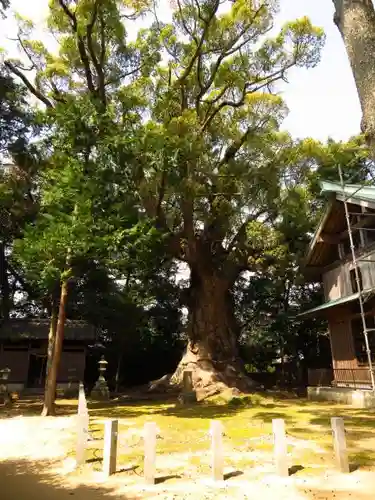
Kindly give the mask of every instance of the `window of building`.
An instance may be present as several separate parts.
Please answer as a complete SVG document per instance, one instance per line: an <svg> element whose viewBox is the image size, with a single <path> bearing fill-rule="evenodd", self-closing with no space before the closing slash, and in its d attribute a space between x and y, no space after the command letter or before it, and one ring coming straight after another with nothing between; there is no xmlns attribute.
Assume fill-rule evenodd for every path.
<svg viewBox="0 0 375 500"><path fill-rule="evenodd" d="M358 269L358 274L360 287L360 291L358 288L358 285L356 277L355 269L350 270L350 278L352 293L356 293L363 290L363 285L361 269L359 267Z"/></svg>
<svg viewBox="0 0 375 500"><path fill-rule="evenodd" d="M365 338L363 332L363 326L361 318L357 318L351 321L351 326L356 358L360 364L367 364L367 356ZM372 360L375 360L375 320L374 316L366 316L366 329L371 331L368 331L368 337Z"/></svg>
<svg viewBox="0 0 375 500"><path fill-rule="evenodd" d="M361 231L363 231L364 241L365 241L365 245L370 245L374 243L375 243L375 228L365 228ZM374 220L375 222L375 218L374 216Z"/></svg>
<svg viewBox="0 0 375 500"><path fill-rule="evenodd" d="M340 257L343 258L348 255L351 255L351 251L349 235L340 243L339 247L340 249ZM354 249L357 250L362 246L361 243L361 238L360 233L358 230L352 232L352 237L353 241Z"/></svg>

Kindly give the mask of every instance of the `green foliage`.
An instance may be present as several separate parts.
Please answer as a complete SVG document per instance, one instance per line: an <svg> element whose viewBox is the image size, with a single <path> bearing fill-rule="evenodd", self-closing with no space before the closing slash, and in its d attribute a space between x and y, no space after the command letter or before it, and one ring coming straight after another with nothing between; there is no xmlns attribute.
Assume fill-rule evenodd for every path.
<svg viewBox="0 0 375 500"><path fill-rule="evenodd" d="M46 106L34 118L43 131L36 144L43 153L43 168L38 180L39 213L14 245L14 258L37 288L47 295L62 278L69 276L72 282L69 315L85 317L97 325L117 350L126 337L127 347L167 353L170 344L178 345L181 306L173 279L175 261L185 261L196 275L211 275L231 289L236 282L237 315L243 324L242 338L261 353L259 364L280 350L295 357L313 350L312 331L317 326L291 320L304 301L313 300L320 291L303 283L298 269L321 208L321 200L316 201L320 178L335 178L337 165L344 164L348 176L368 177L371 169L361 137L344 144L331 141L326 146L310 139L295 141L279 128L288 111L275 86L295 67L313 68L318 62L324 39L323 31L304 18L286 23L277 34L272 29L278 1L228 1L222 10L220 0L179 1L173 8L172 22L165 23L154 17L151 26L140 29L134 41L127 40L128 23L140 18L151 6L149 1L81 0L74 2L51 0L48 27L60 46L53 55L40 40L33 40L32 22L19 18L19 35L24 50L35 69L35 80L28 81L18 61L6 60L7 68L27 82L29 90ZM252 272L249 282L239 278L246 269Z"/></svg>
<svg viewBox="0 0 375 500"><path fill-rule="evenodd" d="M31 133L37 129L33 125L33 114L27 105L24 88L16 83L5 71L0 77L0 218L0 309L2 318L7 318L14 303L16 293L22 291L27 285L19 274L17 267L11 262L10 255L14 239L22 236L23 229L27 223L34 219L38 205L36 186L39 164L39 156L36 149L29 141Z"/></svg>

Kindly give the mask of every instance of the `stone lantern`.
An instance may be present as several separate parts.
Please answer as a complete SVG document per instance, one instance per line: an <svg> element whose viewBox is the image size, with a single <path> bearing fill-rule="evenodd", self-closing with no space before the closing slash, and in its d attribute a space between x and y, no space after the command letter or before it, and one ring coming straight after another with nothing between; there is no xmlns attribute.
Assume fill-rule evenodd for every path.
<svg viewBox="0 0 375 500"><path fill-rule="evenodd" d="M0 380L6 384L9 378L9 377L11 370L9 368L5 368L5 369L0 370Z"/></svg>
<svg viewBox="0 0 375 500"><path fill-rule="evenodd" d="M104 375L106 371L108 363L105 359L103 354L99 362L98 361L99 369L99 376L97 381L91 393L91 398L99 400L109 400L109 391L106 380Z"/></svg>
<svg viewBox="0 0 375 500"><path fill-rule="evenodd" d="M0 371L0 400L2 400L4 404L8 404L11 400L8 389L8 381L11 370L9 368L5 368L1 370Z"/></svg>
<svg viewBox="0 0 375 500"><path fill-rule="evenodd" d="M103 354L100 360L98 364L99 364L99 379L104 380L105 380L104 373L106 372L108 363L105 359Z"/></svg>

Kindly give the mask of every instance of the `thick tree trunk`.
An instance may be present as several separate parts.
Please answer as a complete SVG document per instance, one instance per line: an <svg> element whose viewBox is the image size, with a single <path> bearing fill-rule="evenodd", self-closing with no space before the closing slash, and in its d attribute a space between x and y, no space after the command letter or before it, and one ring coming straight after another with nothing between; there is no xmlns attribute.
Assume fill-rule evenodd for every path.
<svg viewBox="0 0 375 500"><path fill-rule="evenodd" d="M233 308L233 303L229 288L229 284L215 275L192 276L192 284L190 292L188 335L188 343L186 351L176 371L171 378L172 384L181 384L184 370L189 370L193 372L193 385L197 393L201 392L203 396L219 392L229 387L236 388L245 392L253 388L254 384L244 373L242 362L239 357L237 345L237 328Z"/></svg>
<svg viewBox="0 0 375 500"><path fill-rule="evenodd" d="M69 282L66 278L62 283L58 316L52 361L48 374L46 385L44 404L42 415L45 416L55 415L55 403L57 380L58 371L60 362L63 343L66 314L66 309L68 298L68 288Z"/></svg>
<svg viewBox="0 0 375 500"><path fill-rule="evenodd" d="M10 292L9 281L7 265L7 261L5 253L5 246L4 242L0 242L0 281L1 303L1 318L8 321L11 307Z"/></svg>
<svg viewBox="0 0 375 500"><path fill-rule="evenodd" d="M363 115L362 122L362 130L373 153L375 154L375 15L374 6L372 0L333 0L336 10L334 20L343 38L352 69L358 92Z"/></svg>

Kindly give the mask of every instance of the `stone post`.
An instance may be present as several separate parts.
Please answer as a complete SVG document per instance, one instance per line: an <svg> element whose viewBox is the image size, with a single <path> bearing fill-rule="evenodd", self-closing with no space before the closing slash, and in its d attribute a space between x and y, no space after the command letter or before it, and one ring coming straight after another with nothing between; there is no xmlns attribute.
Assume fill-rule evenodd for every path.
<svg viewBox="0 0 375 500"><path fill-rule="evenodd" d="M283 419L273 419L272 423L274 439L274 455L275 461L276 471L279 476L285 477L289 477L289 472L287 456L287 442L285 430L285 423Z"/></svg>
<svg viewBox="0 0 375 500"><path fill-rule="evenodd" d="M77 420L77 433L76 456L76 465L79 466L84 465L86 461L86 453L89 429L88 428L88 420L86 417L78 415Z"/></svg>
<svg viewBox="0 0 375 500"><path fill-rule="evenodd" d="M86 398L83 383L79 383L79 388L78 410L77 415L77 432L76 455L76 465L80 466L84 464L86 460L86 452L88 439L89 429L89 417Z"/></svg>
<svg viewBox="0 0 375 500"><path fill-rule="evenodd" d="M183 390L178 399L180 403L185 404L189 404L196 403L197 401L197 397L193 387L192 372L187 370L183 372Z"/></svg>
<svg viewBox="0 0 375 500"><path fill-rule="evenodd" d="M103 457L103 471L106 476L116 473L117 450L118 432L118 420L109 420L105 422L104 444Z"/></svg>
<svg viewBox="0 0 375 500"><path fill-rule="evenodd" d="M333 435L333 439L335 455L338 469L345 474L350 472L347 450L344 422L342 418L336 417L331 418L331 423Z"/></svg>
<svg viewBox="0 0 375 500"><path fill-rule="evenodd" d="M156 462L156 450L157 428L156 424L153 422L145 423L144 430L144 477L146 484L152 485L155 484Z"/></svg>
<svg viewBox="0 0 375 500"><path fill-rule="evenodd" d="M224 477L223 469L224 469L223 439L223 424L219 421L212 421L210 429L211 439L212 463L212 473L214 481L223 481Z"/></svg>

